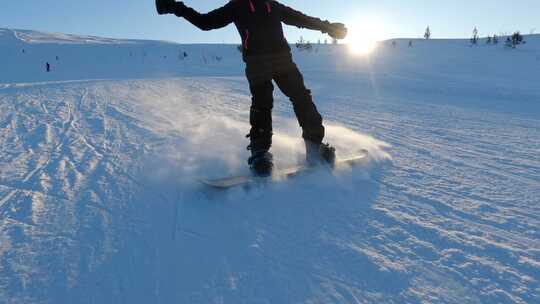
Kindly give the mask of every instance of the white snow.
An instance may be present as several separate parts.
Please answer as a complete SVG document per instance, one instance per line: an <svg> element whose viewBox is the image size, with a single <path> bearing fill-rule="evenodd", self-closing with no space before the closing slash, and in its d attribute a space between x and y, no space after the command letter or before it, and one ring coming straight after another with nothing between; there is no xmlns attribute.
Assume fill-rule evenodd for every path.
<svg viewBox="0 0 540 304"><path fill-rule="evenodd" d="M293 52L328 126L328 139L343 156L368 148L373 158L369 165L330 172L320 171L283 182L217 192L198 184L198 177L217 177L247 172L247 139L250 97L239 52L234 45L180 45L168 42L124 40L0 29L0 303L540 303L540 85L540 36L526 36L527 44L514 49L482 44L471 48L465 40L414 41L414 48L407 48L408 40L398 40L397 49L384 41L370 57L354 57L342 46L316 46L316 53ZM303 158L300 132L287 99L276 90L274 153L278 167L296 164ZM50 62L53 71L45 73L45 62Z"/></svg>

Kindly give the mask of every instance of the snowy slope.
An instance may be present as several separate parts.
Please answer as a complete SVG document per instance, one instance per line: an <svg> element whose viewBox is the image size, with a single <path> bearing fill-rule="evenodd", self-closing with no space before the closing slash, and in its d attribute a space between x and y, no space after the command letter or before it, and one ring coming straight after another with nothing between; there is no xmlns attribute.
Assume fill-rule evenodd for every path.
<svg viewBox="0 0 540 304"><path fill-rule="evenodd" d="M528 44L515 50L483 45L471 48L464 40L417 41L411 49L401 40L395 50L385 41L370 58L352 57L343 47L321 46L314 53L294 52L328 126L328 138L342 156L366 147L374 158L368 166L343 168L333 174L322 171L285 182L223 192L207 190L196 182L198 176L218 176L246 172L248 117L250 99L239 52L231 45L180 45L164 42L118 40L0 29L0 66L6 67L0 77L0 303L540 303L540 89L537 83L540 69L540 38L528 37ZM299 131L289 103L281 93L276 93L275 115L276 129L274 152L278 166L294 164L303 158ZM52 73L43 72L45 60L53 64ZM189 57L180 61L178 53L188 51Z"/></svg>
<svg viewBox="0 0 540 304"><path fill-rule="evenodd" d="M236 64L241 57L235 45L179 45L174 43L158 41L123 40L93 37L42 33L43 32L0 29L0 55L3 71L0 75L0 83L14 83L48 81L67 81L87 79L115 79L161 77L183 75L228 75L232 70L236 75L243 70ZM45 65L47 61L51 66L52 73L45 72ZM219 63L215 56L223 58ZM189 57L184 58L184 51ZM216 66L222 67L216 70Z"/></svg>

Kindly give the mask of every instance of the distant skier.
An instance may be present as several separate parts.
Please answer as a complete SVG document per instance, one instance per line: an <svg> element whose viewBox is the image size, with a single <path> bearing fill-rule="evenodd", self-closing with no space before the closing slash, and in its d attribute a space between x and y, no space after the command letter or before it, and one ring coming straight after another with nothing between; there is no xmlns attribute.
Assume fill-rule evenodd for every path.
<svg viewBox="0 0 540 304"><path fill-rule="evenodd" d="M46 72L50 72L51 68L50 64L47 62L46 63Z"/></svg>
<svg viewBox="0 0 540 304"><path fill-rule="evenodd" d="M514 47L513 44L512 39L509 37L507 37L505 44L506 47Z"/></svg>
<svg viewBox="0 0 540 304"><path fill-rule="evenodd" d="M272 134L273 80L283 93L290 98L296 115L303 132L306 148L306 159L309 164L316 164L324 161L332 163L335 159L335 149L329 145L322 143L325 133L322 118L313 102L311 92L305 86L303 77L292 59L291 50L283 34L282 22L286 24L327 33L336 40L345 38L347 30L344 24L325 21L305 15L274 0L232 0L222 7L205 14L201 14L183 3L172 0L156 0L158 14L174 14L185 19L202 30L218 29L234 23L242 39L243 58L246 65L246 74L252 96L250 115L251 132L246 136L250 138L248 149L252 151L248 162L253 171L259 175L269 175L273 167L273 157L269 150L272 143Z"/></svg>

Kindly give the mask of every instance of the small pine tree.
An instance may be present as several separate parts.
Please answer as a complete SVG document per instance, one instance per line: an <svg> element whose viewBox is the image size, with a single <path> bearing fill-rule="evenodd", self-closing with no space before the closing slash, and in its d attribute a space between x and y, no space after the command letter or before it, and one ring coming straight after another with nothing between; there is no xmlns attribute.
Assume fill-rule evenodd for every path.
<svg viewBox="0 0 540 304"><path fill-rule="evenodd" d="M499 40L498 36L496 35L494 35L493 38L493 44L498 44Z"/></svg>
<svg viewBox="0 0 540 304"><path fill-rule="evenodd" d="M473 31L473 37L471 39L471 43L474 45L476 45L479 39L478 33L479 33L477 28L475 27Z"/></svg>
<svg viewBox="0 0 540 304"><path fill-rule="evenodd" d="M300 36L300 39L296 42L296 46L298 49L302 48L305 42L303 36Z"/></svg>
<svg viewBox="0 0 540 304"><path fill-rule="evenodd" d="M488 36L486 43L489 44L493 43L492 42L492 37L490 36Z"/></svg>
<svg viewBox="0 0 540 304"><path fill-rule="evenodd" d="M426 29L424 36L425 39L427 40L431 39L432 34L431 33L431 32L429 25Z"/></svg>
<svg viewBox="0 0 540 304"><path fill-rule="evenodd" d="M523 43L523 37L520 33L519 31L518 31L513 34L511 39L512 43L512 47L514 48L518 47L516 46Z"/></svg>

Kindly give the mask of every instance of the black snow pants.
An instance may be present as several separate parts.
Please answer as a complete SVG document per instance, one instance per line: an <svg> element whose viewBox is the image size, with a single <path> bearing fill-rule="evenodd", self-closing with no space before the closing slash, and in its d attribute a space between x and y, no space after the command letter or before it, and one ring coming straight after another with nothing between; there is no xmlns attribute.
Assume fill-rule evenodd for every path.
<svg viewBox="0 0 540 304"><path fill-rule="evenodd" d="M291 100L297 118L303 132L303 138L317 143L322 142L325 134L325 130L322 123L322 118L313 102L310 90L305 87L304 80L302 75L293 61L290 53L282 53L284 54L254 56L246 58L246 75L249 82L250 89L252 96L252 103L250 113L250 118L251 130L248 136L250 137L251 143L249 147L253 152L266 151L270 149L272 142L272 123L273 91L274 87L272 81L274 81L282 92Z"/></svg>

